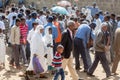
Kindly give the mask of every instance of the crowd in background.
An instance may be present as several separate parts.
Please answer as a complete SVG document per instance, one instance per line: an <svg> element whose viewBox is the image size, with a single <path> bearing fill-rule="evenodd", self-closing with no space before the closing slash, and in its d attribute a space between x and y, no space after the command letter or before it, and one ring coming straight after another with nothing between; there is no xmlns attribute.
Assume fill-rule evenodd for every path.
<svg viewBox="0 0 120 80"><path fill-rule="evenodd" d="M94 4L93 2L93 6L87 7L83 7L80 11L76 6L72 7L68 7L66 8L69 14L70 15L64 15L57 13L52 12L51 10L45 9L40 10L38 9L30 9L26 7L22 4L18 7L14 4L12 4L8 6L6 6L5 12L4 14L0 16L0 64L4 66L5 62L6 48L6 46L11 47L13 51L10 55L11 58L9 64L17 69L21 69L21 62L26 68L27 66L26 72L29 72L28 73L32 71L36 74L40 74L41 79L42 78L46 78L45 73L47 72L51 73L54 67L55 67L56 71L54 78L54 80L58 80L57 79L60 73L61 77L62 78L60 79L65 80L65 77L64 72L67 65L73 80L81 80L76 72L76 70L81 70L81 66L80 62L82 58L83 62L83 66L84 72L86 72L88 76L94 76L93 73L97 66L99 61L100 61L106 73L106 77L110 77L112 73L116 75L116 71L120 56L118 53L119 53L119 47L115 48L115 46L120 45L119 41L117 37L117 33L119 32L120 22L120 16L113 13L105 12L99 9L95 2ZM91 50L95 55L95 59L92 63L91 59L90 52ZM111 71L108 64L112 64L113 63L112 69ZM73 61L75 58L75 69Z"/></svg>

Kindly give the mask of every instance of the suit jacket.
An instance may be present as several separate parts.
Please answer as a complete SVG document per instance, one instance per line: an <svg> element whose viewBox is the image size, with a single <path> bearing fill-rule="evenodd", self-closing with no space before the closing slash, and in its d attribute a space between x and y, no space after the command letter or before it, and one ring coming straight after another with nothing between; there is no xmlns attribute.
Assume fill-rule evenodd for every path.
<svg viewBox="0 0 120 80"><path fill-rule="evenodd" d="M66 30L62 33L62 38L61 43L64 47L64 51L63 51L62 55L64 58L68 58L72 55L71 54L73 43L72 39L73 40L72 38L71 38L69 30L68 29Z"/></svg>

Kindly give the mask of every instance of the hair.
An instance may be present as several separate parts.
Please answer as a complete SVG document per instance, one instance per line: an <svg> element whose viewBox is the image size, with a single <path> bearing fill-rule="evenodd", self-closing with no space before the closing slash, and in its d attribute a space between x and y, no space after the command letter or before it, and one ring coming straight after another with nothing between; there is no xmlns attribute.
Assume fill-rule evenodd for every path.
<svg viewBox="0 0 120 80"><path fill-rule="evenodd" d="M16 23L21 21L18 17L16 20Z"/></svg>
<svg viewBox="0 0 120 80"><path fill-rule="evenodd" d="M99 14L98 13L94 15L98 16L96 17L99 17Z"/></svg>
<svg viewBox="0 0 120 80"><path fill-rule="evenodd" d="M67 27L69 27L75 23L73 20L69 20L67 23Z"/></svg>
<svg viewBox="0 0 120 80"><path fill-rule="evenodd" d="M10 9L12 10L10 11L15 12L16 9L14 7Z"/></svg>
<svg viewBox="0 0 120 80"><path fill-rule="evenodd" d="M115 14L111 14L111 16L116 17L116 15Z"/></svg>
<svg viewBox="0 0 120 80"><path fill-rule="evenodd" d="M104 21L101 25L101 29L102 28L105 26L109 27L107 26L109 25L105 22Z"/></svg>
<svg viewBox="0 0 120 80"><path fill-rule="evenodd" d="M35 24L39 24L37 22L33 22L32 24L33 28Z"/></svg>
<svg viewBox="0 0 120 80"><path fill-rule="evenodd" d="M23 16L21 19L22 22L22 20L26 20Z"/></svg>
<svg viewBox="0 0 120 80"><path fill-rule="evenodd" d="M0 27L0 33L2 33L2 29Z"/></svg>
<svg viewBox="0 0 120 80"><path fill-rule="evenodd" d="M59 44L57 47L57 49L64 49L63 45Z"/></svg>

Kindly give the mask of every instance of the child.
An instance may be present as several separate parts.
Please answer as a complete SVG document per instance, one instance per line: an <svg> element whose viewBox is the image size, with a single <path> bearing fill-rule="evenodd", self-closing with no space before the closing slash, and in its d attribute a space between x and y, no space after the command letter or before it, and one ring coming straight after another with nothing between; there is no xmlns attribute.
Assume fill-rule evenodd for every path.
<svg viewBox="0 0 120 80"><path fill-rule="evenodd" d="M47 27L45 30L45 38L44 36L46 47L47 45L47 60L48 70L51 71L52 69L51 65L53 57L53 45L52 32L52 28L51 27Z"/></svg>
<svg viewBox="0 0 120 80"><path fill-rule="evenodd" d="M6 52L5 41L5 35L3 33L2 29L0 27L0 65L4 66L5 62L5 56Z"/></svg>
<svg viewBox="0 0 120 80"><path fill-rule="evenodd" d="M61 54L63 53L64 47L62 45L58 45L57 47L57 51L54 57L53 61L52 65L53 63L53 65L56 69L56 74L55 72L54 79L52 80L58 80L59 75L61 75L61 80L65 80L65 77L63 69L61 66L62 66L62 59Z"/></svg>

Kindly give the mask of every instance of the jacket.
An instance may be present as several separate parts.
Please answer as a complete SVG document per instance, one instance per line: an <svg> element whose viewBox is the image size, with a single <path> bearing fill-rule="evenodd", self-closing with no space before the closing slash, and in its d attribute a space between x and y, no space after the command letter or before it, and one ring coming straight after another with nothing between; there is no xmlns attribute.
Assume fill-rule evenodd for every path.
<svg viewBox="0 0 120 80"><path fill-rule="evenodd" d="M68 58L72 55L71 54L73 43L72 38L71 38L69 30L65 30L62 34L62 38L61 43L64 47L64 51L63 51L62 55L64 58Z"/></svg>

